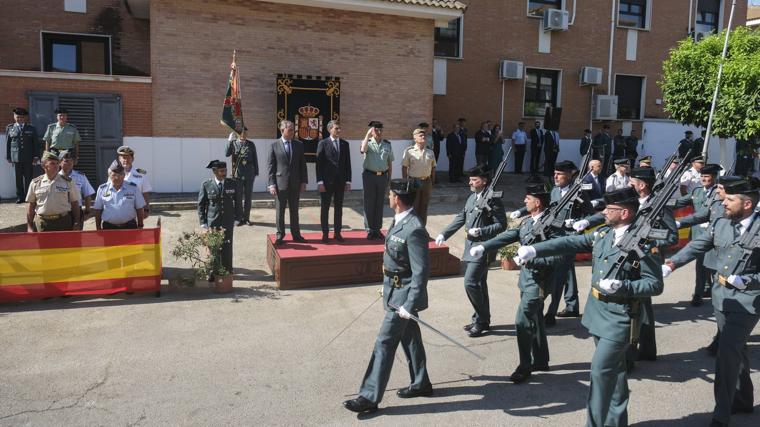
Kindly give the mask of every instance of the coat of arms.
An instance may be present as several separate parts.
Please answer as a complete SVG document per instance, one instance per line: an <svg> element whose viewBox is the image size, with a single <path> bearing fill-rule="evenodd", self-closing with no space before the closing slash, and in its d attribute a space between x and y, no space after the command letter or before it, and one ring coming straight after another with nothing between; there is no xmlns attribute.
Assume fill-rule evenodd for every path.
<svg viewBox="0 0 760 427"><path fill-rule="evenodd" d="M298 108L298 112L295 116L295 127L297 130L297 138L298 138L304 141L318 141L322 139L323 116L319 115L320 111L318 108L307 104L308 105Z"/></svg>

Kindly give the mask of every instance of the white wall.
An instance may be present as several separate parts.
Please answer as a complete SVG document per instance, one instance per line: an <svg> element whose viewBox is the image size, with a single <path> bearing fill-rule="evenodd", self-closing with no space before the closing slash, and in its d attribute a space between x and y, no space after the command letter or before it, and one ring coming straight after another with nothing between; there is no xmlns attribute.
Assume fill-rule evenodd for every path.
<svg viewBox="0 0 760 427"><path fill-rule="evenodd" d="M0 145L2 160L0 160L0 196L4 199L11 199L15 200L16 196L15 191L15 175L13 166L7 162L6 158L7 148L6 149L7 139L4 133L0 133Z"/></svg>

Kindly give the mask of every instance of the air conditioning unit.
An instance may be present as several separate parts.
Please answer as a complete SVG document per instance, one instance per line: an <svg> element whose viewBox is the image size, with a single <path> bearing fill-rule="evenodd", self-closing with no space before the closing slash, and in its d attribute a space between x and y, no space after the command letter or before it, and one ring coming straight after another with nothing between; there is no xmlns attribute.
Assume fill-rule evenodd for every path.
<svg viewBox="0 0 760 427"><path fill-rule="evenodd" d="M612 120L617 119L618 103L618 95L597 95L594 97L593 118L597 120Z"/></svg>
<svg viewBox="0 0 760 427"><path fill-rule="evenodd" d="M549 9L544 11L543 19L543 23L544 31L564 31L568 30L569 16L569 12L565 10L553 9Z"/></svg>
<svg viewBox="0 0 760 427"><path fill-rule="evenodd" d="M500 78L506 80L519 79L523 79L523 63L519 61L501 60L500 67Z"/></svg>
<svg viewBox="0 0 760 427"><path fill-rule="evenodd" d="M592 67L586 66L581 68L579 80L581 85L598 85L602 83L603 72L602 68Z"/></svg>

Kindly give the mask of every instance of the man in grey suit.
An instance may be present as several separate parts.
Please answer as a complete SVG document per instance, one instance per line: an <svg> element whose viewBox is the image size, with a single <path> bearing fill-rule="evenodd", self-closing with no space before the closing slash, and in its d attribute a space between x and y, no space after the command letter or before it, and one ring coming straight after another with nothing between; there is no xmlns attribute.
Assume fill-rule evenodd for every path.
<svg viewBox="0 0 760 427"><path fill-rule="evenodd" d="M493 198L490 203L491 211L484 211L478 208L477 204L488 184L491 177L491 171L480 165L468 172L470 189L472 193L466 202L464 207L453 220L436 238L435 243L439 246L463 226L465 227L466 236L464 252L462 259L465 265L464 285L468 297L474 309L471 322L464 327L470 337L478 337L490 329L490 307L487 281L488 265L497 251L492 251L485 256L478 258L472 257L469 252L474 243L489 240L506 229L507 221L501 198Z"/></svg>
<svg viewBox="0 0 760 427"><path fill-rule="evenodd" d="M349 145L347 141L339 138L341 129L340 124L334 120L327 123L327 129L331 136L322 140L318 144L316 155L316 169L317 183L320 194L321 215L320 220L322 231L322 241L326 243L329 239L328 215L331 202L334 200L334 238L340 242L345 241L341 234L342 222L342 210L345 191L350 191L352 174Z"/></svg>
<svg viewBox="0 0 760 427"><path fill-rule="evenodd" d="M394 180L390 182L389 203L395 214L393 223L387 233L383 258L383 296L386 313L377 338L376 343L357 398L342 402L348 410L360 413L376 411L386 389L397 348L400 342L406 356L411 380L410 386L396 391L399 398L408 398L433 395L433 389L426 368L426 357L419 325L410 318L410 314L416 315L429 306L426 288L429 275L428 262L428 234L424 226L412 209L415 197L414 188L408 180ZM399 307L396 312L391 306Z"/></svg>
<svg viewBox="0 0 760 427"><path fill-rule="evenodd" d="M308 179L303 144L293 137L295 133L293 121L284 120L278 125L282 136L270 146L268 161L268 191L276 197L276 225L277 231L275 244L282 244L285 236L284 213L289 206L290 226L293 241L303 243L307 241L300 235L299 216L298 211L299 207L300 193L305 190Z"/></svg>

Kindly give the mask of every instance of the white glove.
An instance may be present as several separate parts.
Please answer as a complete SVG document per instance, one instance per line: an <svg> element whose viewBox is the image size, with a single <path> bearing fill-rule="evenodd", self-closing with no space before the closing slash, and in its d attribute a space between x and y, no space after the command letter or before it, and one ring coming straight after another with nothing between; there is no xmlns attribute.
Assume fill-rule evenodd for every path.
<svg viewBox="0 0 760 427"><path fill-rule="evenodd" d="M475 258L480 258L484 255L485 249L483 245L479 245L472 247L470 250L470 255Z"/></svg>
<svg viewBox="0 0 760 427"><path fill-rule="evenodd" d="M564 221L564 225L566 228L570 228L574 226L575 220L571 218L572 219L567 219Z"/></svg>
<svg viewBox="0 0 760 427"><path fill-rule="evenodd" d="M515 263L519 266L521 266L525 264L525 260L524 262L519 256L516 256L512 258Z"/></svg>
<svg viewBox="0 0 760 427"><path fill-rule="evenodd" d="M747 288L747 286L741 276L735 275L730 275L726 280L734 287L740 290L743 290Z"/></svg>
<svg viewBox="0 0 760 427"><path fill-rule="evenodd" d="M589 227L590 223L589 221L584 219L585 220L580 220L574 223L572 227L575 231L579 232L583 231L587 228Z"/></svg>
<svg viewBox="0 0 760 427"><path fill-rule="evenodd" d="M708 228L710 224L709 222L706 222L701 224L698 226L701 228Z"/></svg>
<svg viewBox="0 0 760 427"><path fill-rule="evenodd" d="M411 314L402 306L397 310L398 315L402 318L405 319L409 319L411 318Z"/></svg>
<svg viewBox="0 0 760 427"><path fill-rule="evenodd" d="M661 266L662 272L663 279L669 276L672 272L673 271L668 265L664 264Z"/></svg>
<svg viewBox="0 0 760 427"><path fill-rule="evenodd" d="M473 237L479 237L481 234L481 228L472 228L467 231L468 235L472 236Z"/></svg>
<svg viewBox="0 0 760 427"><path fill-rule="evenodd" d="M514 210L516 211L511 212L509 217L511 218L509 219L515 220L519 219L521 216L520 211L518 210Z"/></svg>
<svg viewBox="0 0 760 427"><path fill-rule="evenodd" d="M441 246L445 240L444 236L441 234L440 234L436 237L435 242L436 246Z"/></svg>
<svg viewBox="0 0 760 427"><path fill-rule="evenodd" d="M607 294L613 294L619 290L622 285L622 281L615 279L602 279L599 284L599 287Z"/></svg>
<svg viewBox="0 0 760 427"><path fill-rule="evenodd" d="M533 246L521 246L517 252L517 257L521 259L522 264L526 263L536 257L536 252Z"/></svg>
<svg viewBox="0 0 760 427"><path fill-rule="evenodd" d="M679 230L681 227L681 222L676 220L675 222L676 224L676 226Z"/></svg>

